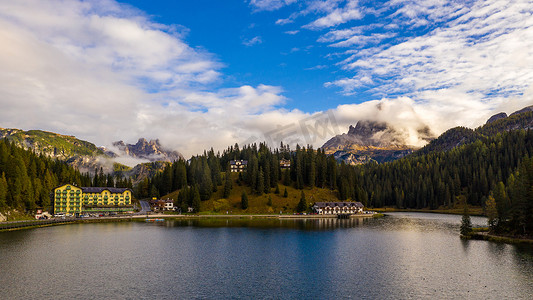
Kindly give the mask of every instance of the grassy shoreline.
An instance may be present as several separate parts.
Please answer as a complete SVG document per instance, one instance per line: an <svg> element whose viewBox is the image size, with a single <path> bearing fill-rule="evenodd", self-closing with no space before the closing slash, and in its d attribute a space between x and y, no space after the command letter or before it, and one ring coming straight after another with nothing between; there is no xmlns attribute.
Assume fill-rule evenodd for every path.
<svg viewBox="0 0 533 300"><path fill-rule="evenodd" d="M491 234L485 231L481 231L483 232L476 232L472 233L467 239L482 240L499 243L513 244L522 245L529 245L533 246L533 239L527 238L522 238L510 236L500 235Z"/></svg>
<svg viewBox="0 0 533 300"><path fill-rule="evenodd" d="M445 208L437 209L403 209L392 207L385 207L383 208L368 208L365 210L384 213L391 212L410 212L431 213L444 214L463 215L463 208L453 208L447 209L449 208L443 209ZM482 207L472 207L474 206L468 208L471 216L485 216Z"/></svg>

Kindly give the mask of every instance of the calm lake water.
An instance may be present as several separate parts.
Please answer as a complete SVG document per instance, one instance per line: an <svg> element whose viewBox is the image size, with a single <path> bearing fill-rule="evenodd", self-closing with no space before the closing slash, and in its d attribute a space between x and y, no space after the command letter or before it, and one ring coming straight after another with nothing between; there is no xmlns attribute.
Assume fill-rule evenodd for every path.
<svg viewBox="0 0 533 300"><path fill-rule="evenodd" d="M461 216L414 213L395 213L382 219L320 220L177 220L155 224L138 222L79 224L0 233L0 299L103 299L203 299L207 298L338 299L348 298L359 299L533 299L533 248L493 243L484 241L462 241L458 234ZM473 224L485 225L485 218L473 218Z"/></svg>

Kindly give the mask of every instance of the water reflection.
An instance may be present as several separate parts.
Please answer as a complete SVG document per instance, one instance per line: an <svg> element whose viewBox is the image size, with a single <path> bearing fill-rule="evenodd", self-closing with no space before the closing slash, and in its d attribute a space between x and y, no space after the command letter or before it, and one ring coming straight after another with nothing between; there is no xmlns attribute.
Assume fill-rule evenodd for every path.
<svg viewBox="0 0 533 300"><path fill-rule="evenodd" d="M203 299L207 298L262 299L266 298L321 299L353 298L360 299L530 299L533 291L533 249L483 241L464 241L459 238L460 216L393 214L388 218L348 219L178 219L155 223L135 222L69 225L0 234L0 296L9 299L51 298L64 299L87 299L91 298L122 299Z"/></svg>
<svg viewBox="0 0 533 300"><path fill-rule="evenodd" d="M265 229L286 229L309 230L332 230L340 228L355 228L363 225L369 219L359 218L342 219L330 218L305 218L299 219L255 218L253 219L209 218L203 219L174 219L156 223L149 223L154 226L173 227L189 227L212 228L233 228L237 227Z"/></svg>

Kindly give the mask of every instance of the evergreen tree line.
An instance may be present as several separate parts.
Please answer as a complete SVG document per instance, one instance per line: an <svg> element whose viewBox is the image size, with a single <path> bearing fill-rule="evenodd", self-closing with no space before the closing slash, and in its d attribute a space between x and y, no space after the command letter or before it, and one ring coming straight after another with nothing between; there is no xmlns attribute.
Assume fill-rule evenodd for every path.
<svg viewBox="0 0 533 300"><path fill-rule="evenodd" d="M91 182L91 178L86 174L81 174L79 171L63 162L46 157L42 155L37 155L31 151L23 149L10 142L6 138L0 141L0 208L4 208L8 207L21 210L32 210L38 207L48 208L51 205L50 200L50 193L53 188L61 183L74 183L79 185Z"/></svg>
<svg viewBox="0 0 533 300"><path fill-rule="evenodd" d="M524 235L533 236L533 158L525 156L522 160L517 170L510 175L505 184L502 181L498 182L489 196L486 205L487 215L489 219L489 225L494 232L499 233L509 233L519 235Z"/></svg>
<svg viewBox="0 0 533 300"><path fill-rule="evenodd" d="M88 182L86 181L83 186L104 187L128 188L133 190L133 183L131 177L127 178L121 175L121 172L118 172L114 175L110 173L109 174L105 174L102 167L100 169L96 168L93 175L92 180ZM84 176L90 176L87 172Z"/></svg>
<svg viewBox="0 0 533 300"><path fill-rule="evenodd" d="M88 173L82 173L73 167L64 162L41 155L37 155L32 151L21 148L6 139L0 140L0 210L7 207L22 210L33 210L38 207L47 209L51 207L50 196L52 189L61 184L70 183L80 186L128 187L132 187L131 179L127 179L119 176L115 177L110 174L104 174L102 169L95 171L95 175L92 176Z"/></svg>
<svg viewBox="0 0 533 300"><path fill-rule="evenodd" d="M501 183L507 186L511 174L515 172L522 158L531 156L533 149L533 131L515 130L494 135L490 137L483 136L472 143L458 147L446 152L434 152L409 156L395 161L379 165L375 164L368 164L348 169L341 164L341 181L347 181L347 185L341 183L340 194L345 193L353 199L362 201L365 205L374 207L391 206L402 208L426 208L451 207L455 205L459 196L465 197L468 204L473 205L484 206L490 194Z"/></svg>
<svg viewBox="0 0 533 300"><path fill-rule="evenodd" d="M533 131L515 130L489 136L480 136L476 141L445 151L430 151L426 153L417 153L395 161L382 164L369 164L354 166L336 162L333 156L328 156L320 149L296 146L295 151L283 144L278 148L273 150L262 143L244 146L241 150L237 144L226 149L220 154L211 150L193 158L188 162L181 160L167 166L162 172L140 184L137 190L139 197L158 197L185 187L197 189L201 200L207 200L219 188L223 188L225 198L230 194L231 187L229 160L248 160L246 172L240 173L237 183L250 187L252 193L259 195L279 190L278 184L291 185L298 189L317 187L335 190L339 200L361 201L365 206L373 207L394 206L401 208L423 208L454 207L461 196L469 205L485 206L489 196L494 193L500 181L508 190L508 183L523 157L530 157L533 153ZM281 169L279 163L281 159L290 160L291 169Z"/></svg>
<svg viewBox="0 0 533 300"><path fill-rule="evenodd" d="M319 149L315 151L312 147L301 147L297 145L296 150L292 151L289 146L281 144L279 148L273 150L263 143L244 146L242 150L237 144L228 148L221 153L215 153L213 149L192 158L188 161L180 160L167 164L163 171L139 183L136 189L137 198L161 197L171 192L184 189L197 189L202 201L208 200L219 188L223 188L223 196L228 197L231 191L233 182L231 177L230 166L230 160L247 160L247 167L245 172L239 173L237 183L250 187L253 194L259 195L271 193L280 193L278 184L291 185L298 189L317 187L336 189L338 180L337 163L333 157L328 156ZM290 160L291 169L281 169L280 164L281 159ZM190 199L188 204L193 204ZM182 201L178 205L183 205Z"/></svg>

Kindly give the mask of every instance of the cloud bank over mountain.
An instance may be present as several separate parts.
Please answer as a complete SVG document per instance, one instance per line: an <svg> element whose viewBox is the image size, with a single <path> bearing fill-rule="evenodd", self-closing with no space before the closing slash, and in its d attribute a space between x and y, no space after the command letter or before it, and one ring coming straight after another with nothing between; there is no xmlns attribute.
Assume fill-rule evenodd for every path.
<svg viewBox="0 0 533 300"><path fill-rule="evenodd" d="M21 0L0 2L0 111L1 127L29 129L37 128L72 135L106 146L117 140L133 142L140 137L159 138L163 145L177 150L187 156L201 152L206 148L222 149L231 144L266 140L277 144L281 138L302 144L322 145L334 133L347 131L348 127L363 119L385 121L407 133L413 145L422 145L425 141L415 134L420 126L428 125L436 135L456 125L479 126L496 111L511 112L532 103L531 83L533 76L529 66L533 66L533 5L529 0L506 3L491 1L458 3L442 1L390 1L381 9L369 8L356 1L250 1L248 5L255 15L283 9L293 9L286 18L273 20L282 35L297 35L311 32L319 35L314 46L324 46L331 50L325 65L354 75L322 83L341 92L350 104L339 105L325 111L307 112L303 103L300 109L286 109L287 98L283 86L271 86L268 82L221 87L224 77L224 64L215 54L187 42L185 37L195 33L182 26L157 23L138 9L110 0L80 1L47 0L43 1ZM398 37L398 32L411 28L426 28L413 37ZM363 90L374 95L376 100L358 103L357 96ZM377 20L363 27L350 24L370 16Z"/></svg>

